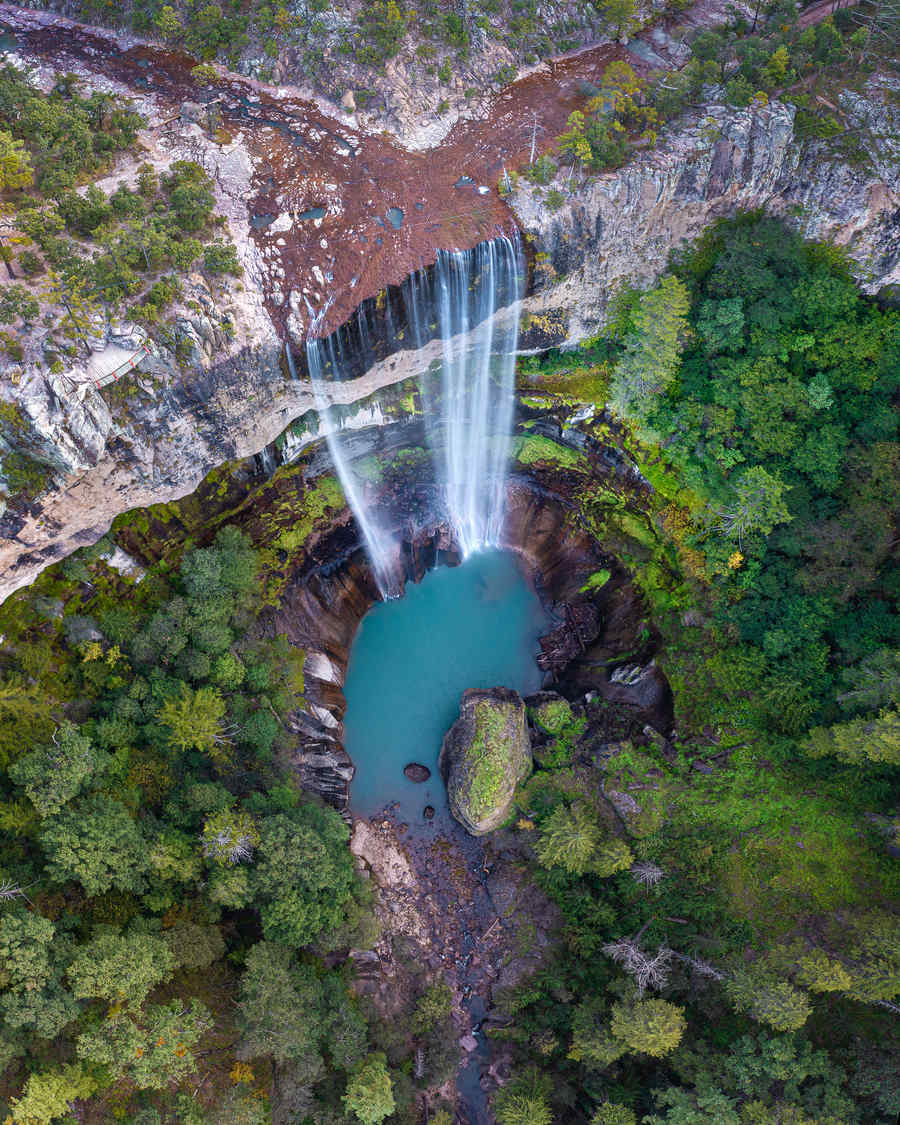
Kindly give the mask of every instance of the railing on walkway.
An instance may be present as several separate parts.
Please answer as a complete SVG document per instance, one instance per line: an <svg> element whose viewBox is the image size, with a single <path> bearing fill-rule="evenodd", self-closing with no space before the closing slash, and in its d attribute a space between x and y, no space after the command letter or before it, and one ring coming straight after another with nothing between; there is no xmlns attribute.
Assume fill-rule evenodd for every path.
<svg viewBox="0 0 900 1125"><path fill-rule="evenodd" d="M98 390L116 381L123 375L131 373L144 356L150 354L149 341L145 340L137 351L111 371L101 376L91 376L90 380Z"/></svg>

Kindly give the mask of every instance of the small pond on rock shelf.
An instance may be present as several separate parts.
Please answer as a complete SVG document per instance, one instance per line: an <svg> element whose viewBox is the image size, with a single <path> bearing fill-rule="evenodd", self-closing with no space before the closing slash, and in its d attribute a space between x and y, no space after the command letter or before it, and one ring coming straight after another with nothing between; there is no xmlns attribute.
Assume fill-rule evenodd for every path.
<svg viewBox="0 0 900 1125"><path fill-rule="evenodd" d="M350 791L351 809L367 817L397 802L396 815L411 824L424 824L423 809L429 804L440 812L446 808L446 793L436 765L444 734L457 717L461 695L466 689L506 686L526 695L540 689L542 674L537 666L538 638L548 630L550 619L514 556L497 550L475 554L458 567L440 567L427 573L419 584L407 584L403 598L375 604L363 620L353 643L346 681L345 747L357 769ZM428 766L432 775L426 783L411 782L403 774L404 765L414 762Z"/></svg>

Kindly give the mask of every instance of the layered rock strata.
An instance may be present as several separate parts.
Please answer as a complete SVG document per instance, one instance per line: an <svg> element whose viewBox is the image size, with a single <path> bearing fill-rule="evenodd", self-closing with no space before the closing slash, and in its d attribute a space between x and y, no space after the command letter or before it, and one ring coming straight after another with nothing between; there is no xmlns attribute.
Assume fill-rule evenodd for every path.
<svg viewBox="0 0 900 1125"><path fill-rule="evenodd" d="M532 297L526 304L526 323L544 327L525 345L573 344L597 332L603 324L611 295L623 284L651 285L665 270L672 252L702 233L714 220L757 208L781 217L805 237L830 241L846 249L863 290L871 294L900 282L900 81L882 76L871 79L865 96L847 91L840 99L845 126L858 137L860 151L852 162L839 158L826 142L804 140L798 131L795 106L777 102L740 111L714 100L693 117L669 127L653 150L641 154L617 171L593 177L570 192L558 211L548 208L544 194L521 182L510 202L534 249L538 263ZM566 174L553 186L566 190Z"/></svg>

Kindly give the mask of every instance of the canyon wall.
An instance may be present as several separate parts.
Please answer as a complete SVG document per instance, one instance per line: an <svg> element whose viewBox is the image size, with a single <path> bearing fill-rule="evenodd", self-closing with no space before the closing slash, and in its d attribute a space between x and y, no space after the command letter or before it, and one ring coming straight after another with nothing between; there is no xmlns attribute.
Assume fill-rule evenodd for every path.
<svg viewBox="0 0 900 1125"><path fill-rule="evenodd" d="M895 80L875 79L865 97L846 93L841 109L857 125L862 157L852 163L834 157L822 142L799 142L792 107L775 103L742 111L716 104L664 133L656 150L640 154L621 169L579 185L554 212L540 193L521 187L510 200L535 253L520 345L525 350L577 341L598 331L613 287L625 280L648 284L664 271L670 250L698 234L715 218L758 206L780 215L805 234L843 244L857 264L860 282L870 294L900 281L900 117ZM192 277L186 289L192 303L181 318L182 354L154 345L128 378L104 388L26 367L9 390L21 416L17 442L53 466L50 485L33 503L8 507L0 516L0 599L33 580L45 566L101 536L118 512L186 495L222 461L259 452L315 404L309 382L289 376L282 343L260 315L262 276L256 269L245 217L228 216L246 268L243 291L234 293L226 340L224 318L201 277ZM395 352L355 379L334 385L335 401L351 404L420 372L440 357L440 341L431 341L424 349ZM220 202L233 211L237 201L217 176Z"/></svg>
<svg viewBox="0 0 900 1125"><path fill-rule="evenodd" d="M715 219L758 208L781 217L808 238L827 240L847 249L863 290L872 295L900 280L900 83L895 78L872 78L864 96L846 91L839 108L857 145L850 161L824 141L802 141L797 132L795 106L775 102L742 110L714 102L663 134L655 149L642 154L615 172L595 177L567 196L557 211L547 206L546 193L521 181L510 202L538 257L533 296L525 305L537 330L533 345L572 344L599 331L611 293L622 283L650 284L664 272L671 251L700 234ZM565 174L550 188L566 189Z"/></svg>

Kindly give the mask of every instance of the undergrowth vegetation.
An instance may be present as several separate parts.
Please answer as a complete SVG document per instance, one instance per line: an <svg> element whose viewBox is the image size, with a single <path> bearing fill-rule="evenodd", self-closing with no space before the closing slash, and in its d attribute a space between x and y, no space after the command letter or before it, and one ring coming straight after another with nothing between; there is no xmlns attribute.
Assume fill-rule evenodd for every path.
<svg viewBox="0 0 900 1125"><path fill-rule="evenodd" d="M509 1024L493 1033L514 1045L528 1116L509 1114L507 1097L496 1099L498 1119L694 1125L890 1123L900 1107L900 1090L888 1059L896 1051L900 985L896 785L900 760L895 508L898 451L895 408L900 372L900 316L861 296L837 250L805 242L774 220L749 215L712 227L651 292L622 291L609 332L586 345L584 365L602 371L609 393L595 400L594 438L623 445L651 486L589 483L574 492L579 515L610 553L627 562L663 644L658 654L674 692L675 735L596 745L597 702L576 706L584 727L564 753L535 751L540 769L518 793L518 835L534 849L536 879L562 910L564 939L558 956L507 999ZM521 376L534 410L555 403L563 418L585 399L565 389L583 385L582 360L570 351L527 362ZM561 714L530 715L538 729L571 728ZM631 850L617 868L613 845Z"/></svg>

